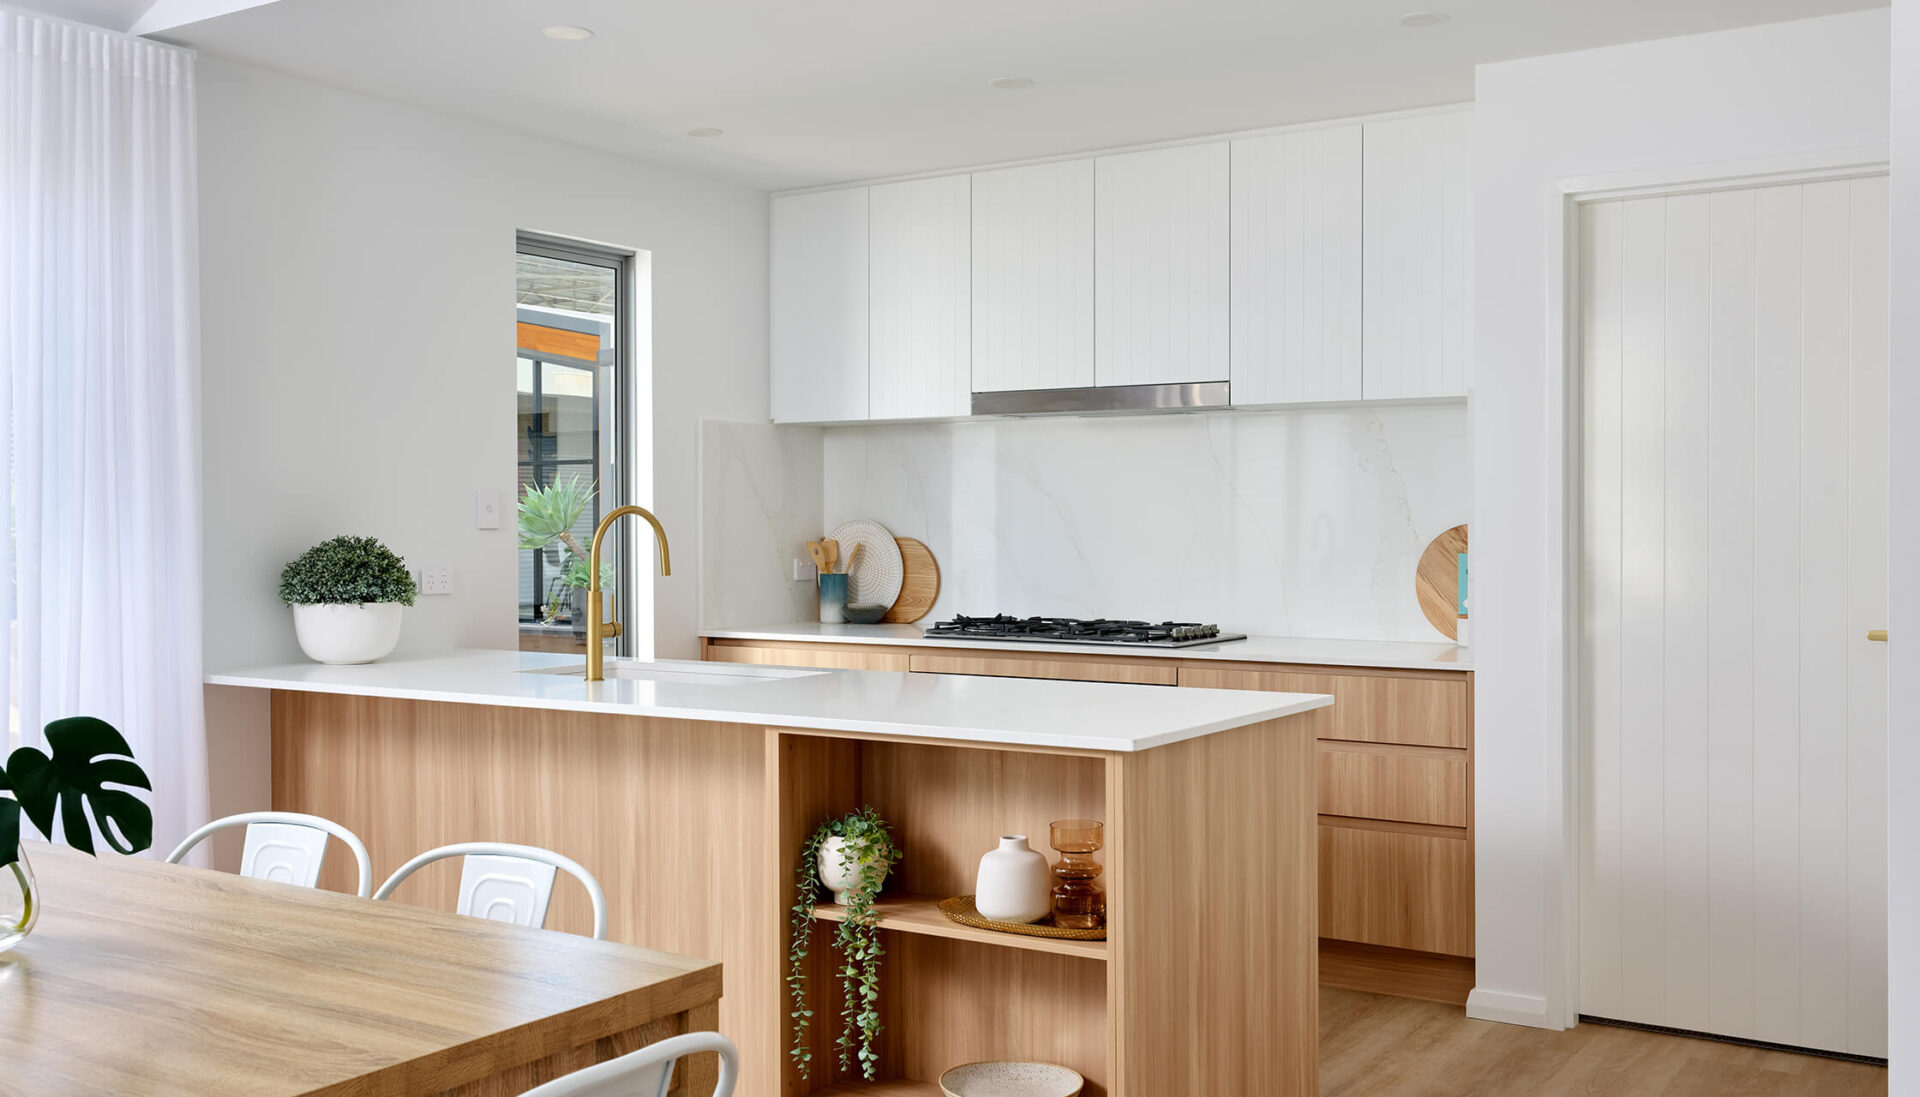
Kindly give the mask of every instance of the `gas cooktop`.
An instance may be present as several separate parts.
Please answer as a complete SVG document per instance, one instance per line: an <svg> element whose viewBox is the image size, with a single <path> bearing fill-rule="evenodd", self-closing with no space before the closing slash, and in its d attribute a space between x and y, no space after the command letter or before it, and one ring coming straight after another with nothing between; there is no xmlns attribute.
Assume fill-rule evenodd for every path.
<svg viewBox="0 0 1920 1097"><path fill-rule="evenodd" d="M926 639L951 639L1063 643L1164 648L1179 648L1247 639L1244 634L1223 633L1217 625L1173 622L1152 623L1132 620L1092 620L998 615L991 617L958 616L923 630Z"/></svg>

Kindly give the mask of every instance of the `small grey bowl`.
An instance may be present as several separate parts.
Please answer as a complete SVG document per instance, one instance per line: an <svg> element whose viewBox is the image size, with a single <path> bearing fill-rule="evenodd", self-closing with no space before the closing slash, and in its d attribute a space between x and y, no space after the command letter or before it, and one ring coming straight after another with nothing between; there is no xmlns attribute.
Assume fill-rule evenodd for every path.
<svg viewBox="0 0 1920 1097"><path fill-rule="evenodd" d="M863 624L871 624L879 622L889 610L890 606L874 603L849 603L844 608L845 620L850 623Z"/></svg>

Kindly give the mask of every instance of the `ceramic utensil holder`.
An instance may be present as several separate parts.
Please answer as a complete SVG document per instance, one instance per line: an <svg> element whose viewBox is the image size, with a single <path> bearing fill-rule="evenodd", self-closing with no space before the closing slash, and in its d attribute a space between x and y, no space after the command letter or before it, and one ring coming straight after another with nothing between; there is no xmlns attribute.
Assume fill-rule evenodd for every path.
<svg viewBox="0 0 1920 1097"><path fill-rule="evenodd" d="M819 620L823 623L844 623L848 595L848 576L844 573L824 573L819 576Z"/></svg>

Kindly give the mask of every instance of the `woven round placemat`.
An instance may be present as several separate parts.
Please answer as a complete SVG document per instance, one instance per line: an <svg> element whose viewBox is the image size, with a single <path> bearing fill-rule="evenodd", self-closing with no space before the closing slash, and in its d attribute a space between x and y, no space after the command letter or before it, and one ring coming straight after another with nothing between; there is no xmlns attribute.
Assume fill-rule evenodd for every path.
<svg viewBox="0 0 1920 1097"><path fill-rule="evenodd" d="M977 911L974 895L966 895L942 900L938 905L942 913L955 922L972 927L1039 937L1076 940L1105 940L1107 936L1105 926L1094 929L1068 929L1046 924L1027 924L996 921L982 917Z"/></svg>

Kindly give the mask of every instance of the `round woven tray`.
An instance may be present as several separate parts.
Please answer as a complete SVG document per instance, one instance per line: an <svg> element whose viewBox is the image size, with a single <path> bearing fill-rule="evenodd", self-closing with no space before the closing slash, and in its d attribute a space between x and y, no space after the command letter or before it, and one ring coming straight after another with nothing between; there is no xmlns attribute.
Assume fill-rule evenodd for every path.
<svg viewBox="0 0 1920 1097"><path fill-rule="evenodd" d="M1108 937L1105 927L1090 929L1069 929L1043 923L1027 924L996 921L982 917L978 912L972 894L941 900L939 908L950 920L972 927L1038 937L1077 940L1104 940Z"/></svg>

